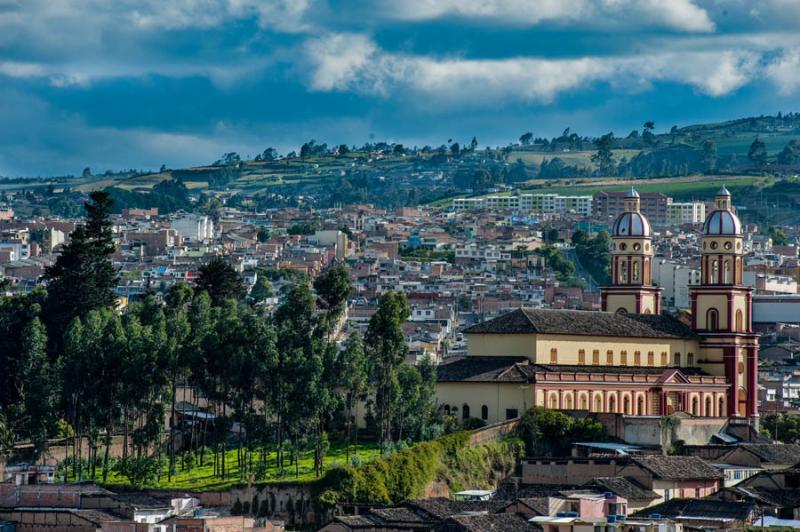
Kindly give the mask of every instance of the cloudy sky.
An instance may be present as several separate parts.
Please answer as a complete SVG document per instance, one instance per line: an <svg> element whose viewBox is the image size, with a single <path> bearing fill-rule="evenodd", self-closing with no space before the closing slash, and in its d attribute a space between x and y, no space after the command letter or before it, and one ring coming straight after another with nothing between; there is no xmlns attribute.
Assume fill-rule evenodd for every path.
<svg viewBox="0 0 800 532"><path fill-rule="evenodd" d="M653 119L659 130L688 123L800 110L800 0L157 0L0 0L0 176L79 173L85 165L95 169L176 167L211 162L226 150L252 156L271 145L286 153L310 138L329 143L362 143L370 139L422 145L477 138L481 144L504 144L526 131L551 137L568 126L581 134L626 133Z"/></svg>

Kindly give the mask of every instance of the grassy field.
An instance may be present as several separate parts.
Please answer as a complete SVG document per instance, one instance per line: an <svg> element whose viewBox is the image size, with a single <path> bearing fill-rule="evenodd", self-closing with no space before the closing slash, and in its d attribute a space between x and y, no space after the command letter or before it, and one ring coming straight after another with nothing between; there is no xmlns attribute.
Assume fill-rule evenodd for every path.
<svg viewBox="0 0 800 532"><path fill-rule="evenodd" d="M730 176L720 177L692 176L684 177L634 180L606 180L601 184L586 180L581 183L562 185L557 184L559 180L551 180L552 186L541 185L524 189L524 193L552 193L566 195L592 195L597 192L604 191L628 191L632 185L638 192L659 192L680 199L707 199L715 193L723 184L734 194L736 190L755 185L765 185L771 183L768 179L755 176Z"/></svg>
<svg viewBox="0 0 800 532"><path fill-rule="evenodd" d="M587 166L594 166L590 158L598 152L595 151L546 152L532 151L522 150L520 151L512 151L506 158L511 164L521 158L525 163L540 165L544 159L551 160L557 157L563 160L567 165ZM615 159L619 160L624 157L630 160L638 154L641 150L625 149L616 149L612 151Z"/></svg>
<svg viewBox="0 0 800 532"><path fill-rule="evenodd" d="M189 469L182 469L180 456L177 461L177 471L170 482L167 481L167 465L163 467L161 480L147 487L165 489L183 489L197 491L225 490L233 485L247 483L241 478L237 460L237 449L231 449L226 454L226 479L214 477L213 454L208 451L205 456L205 465L201 466L196 465ZM301 454L298 463L298 476L294 464L287 465L282 475L275 463L275 452L273 448L268 454L265 466L260 466L260 453L256 452L253 457L254 470L263 473L255 483L264 483L286 481L310 481L315 479L313 467L313 456L310 452ZM350 457L357 456L362 463L380 456L380 451L375 443L351 445ZM332 443L325 460L325 469L346 463L346 454L344 444ZM110 487L130 487L127 479L118 475L112 471L104 485ZM101 480L102 470L98 467L97 475Z"/></svg>

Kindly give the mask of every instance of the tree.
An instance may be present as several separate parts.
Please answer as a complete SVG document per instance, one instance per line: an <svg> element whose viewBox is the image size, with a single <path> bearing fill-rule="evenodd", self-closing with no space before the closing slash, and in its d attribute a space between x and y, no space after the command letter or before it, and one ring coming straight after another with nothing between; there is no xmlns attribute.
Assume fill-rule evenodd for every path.
<svg viewBox="0 0 800 532"><path fill-rule="evenodd" d="M589 441L604 441L609 438L602 424L589 418L575 418L562 412L551 410L541 407L533 407L524 413L515 429L516 435L525 443L526 456L568 456L572 442Z"/></svg>
<svg viewBox="0 0 800 532"><path fill-rule="evenodd" d="M157 479L161 466L160 461L155 458L146 456L140 456L136 457L129 457L118 460L113 469L123 477L127 478L134 489L142 489L146 486L153 483Z"/></svg>
<svg viewBox="0 0 800 532"><path fill-rule="evenodd" d="M458 142L454 142L450 147L450 151L451 153L454 157L458 157L460 155L461 149L460 151L460 146Z"/></svg>
<svg viewBox="0 0 800 532"><path fill-rule="evenodd" d="M197 289L201 291L207 291L214 305L219 306L227 299L241 300L245 297L246 291L242 279L233 267L221 257L217 256L207 263L199 268L199 276L196 283Z"/></svg>
<svg viewBox="0 0 800 532"><path fill-rule="evenodd" d="M60 381L57 367L49 361L47 353L47 337L44 327L38 318L34 318L23 331L23 355L22 380L23 384L21 392L25 432L32 441L35 460L47 451L47 439L54 426L57 419L58 403L60 396Z"/></svg>
<svg viewBox="0 0 800 532"><path fill-rule="evenodd" d="M750 146L747 157L753 162L757 168L761 168L767 163L767 154L766 145L757 136Z"/></svg>
<svg viewBox="0 0 800 532"><path fill-rule="evenodd" d="M475 136L474 135L470 143L470 149L471 151L475 151L477 149L478 143L478 142Z"/></svg>
<svg viewBox="0 0 800 532"><path fill-rule="evenodd" d="M715 169L717 162L717 145L713 140L705 139L702 143L702 151L701 164L704 172L710 172Z"/></svg>
<svg viewBox="0 0 800 532"><path fill-rule="evenodd" d="M392 415L398 395L398 369L403 362L408 350L401 325L411 314L405 294L397 292L388 292L381 297L377 311L370 320L365 337L365 348L370 369L370 379L375 389L376 418L379 429L379 441L383 444L392 440L391 427Z"/></svg>
<svg viewBox="0 0 800 532"><path fill-rule="evenodd" d="M345 309L348 301L353 294L354 288L347 269L342 263L338 263L324 270L314 281L314 288L318 297L318 305L327 310L331 324L339 318Z"/></svg>
<svg viewBox="0 0 800 532"><path fill-rule="evenodd" d="M92 176L92 172L90 168L91 167L85 167L82 172L82 177L86 178Z"/></svg>
<svg viewBox="0 0 800 532"><path fill-rule="evenodd" d="M519 137L519 140L522 145L528 145L533 137L533 135L531 132L527 132L525 133Z"/></svg>
<svg viewBox="0 0 800 532"><path fill-rule="evenodd" d="M643 126L642 136L641 134L642 139L646 145L651 146L655 143L655 136L653 132L655 125L653 121L646 121Z"/></svg>
<svg viewBox="0 0 800 532"><path fill-rule="evenodd" d="M358 401L362 400L367 390L367 362L361 337L357 332L348 337L344 343L344 347L339 358L338 372L341 377L341 389L344 394L345 433L346 455L349 463L350 442L353 435L357 435L357 429L354 433L353 428L356 424L353 414L353 410Z"/></svg>
<svg viewBox="0 0 800 532"><path fill-rule="evenodd" d="M48 295L43 316L49 336L51 354L57 352L68 324L74 317L83 317L93 310L113 307L116 302L115 287L117 283L116 269L110 260L115 248L110 217L113 205L108 193L100 191L90 193L90 201L84 204L87 214L84 224L78 226L70 235L70 241L63 246L61 253L55 263L46 269L44 278L47 283Z"/></svg>
<svg viewBox="0 0 800 532"><path fill-rule="evenodd" d="M258 232L257 234L257 238L258 242L262 243L268 241L271 235L271 234L269 230L265 228L261 228Z"/></svg>
<svg viewBox="0 0 800 532"><path fill-rule="evenodd" d="M250 292L250 300L254 303L260 303L265 301L266 299L274 296L274 292L272 284L266 276L258 276L255 284Z"/></svg>
<svg viewBox="0 0 800 532"><path fill-rule="evenodd" d="M776 160L781 164L786 165L790 165L794 164L800 160L800 141L793 139L789 141L778 155Z"/></svg>
<svg viewBox="0 0 800 532"><path fill-rule="evenodd" d="M609 132L596 140L595 144L598 150L590 159L596 164L600 175L610 175L615 173L615 165L612 150L614 139L613 132Z"/></svg>
<svg viewBox="0 0 800 532"><path fill-rule="evenodd" d="M406 151L402 144L396 144L393 149L392 151L393 155L398 156L400 156L405 155Z"/></svg>

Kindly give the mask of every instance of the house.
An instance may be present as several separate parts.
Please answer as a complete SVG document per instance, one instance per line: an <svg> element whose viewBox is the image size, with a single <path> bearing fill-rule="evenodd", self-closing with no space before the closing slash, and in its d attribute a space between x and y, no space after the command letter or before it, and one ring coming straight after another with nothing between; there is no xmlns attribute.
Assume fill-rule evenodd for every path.
<svg viewBox="0 0 800 532"><path fill-rule="evenodd" d="M733 502L705 499L690 499L676 498L638 512L631 517L635 518L658 517L671 519L693 529L712 530L743 530L747 526L753 523L757 516L757 508L754 503L744 502Z"/></svg>
<svg viewBox="0 0 800 532"><path fill-rule="evenodd" d="M686 456L643 455L639 456L606 458L527 458L522 465L522 479L525 484L586 484L599 477L623 477L633 484L655 493L657 497L650 500L652 504L676 497L703 497L717 492L722 487L723 473L698 457Z"/></svg>
<svg viewBox="0 0 800 532"><path fill-rule="evenodd" d="M484 532L488 531L499 532L514 532L535 531L540 530L536 525L525 520L524 518L514 514L499 513L501 514L469 515L462 515L449 518L443 521L439 526L434 529L437 532Z"/></svg>
<svg viewBox="0 0 800 532"><path fill-rule="evenodd" d="M723 463L742 466L758 467L769 470L785 469L800 463L800 444L791 444L760 443L756 444L744 444L736 446L726 453L722 454L717 461Z"/></svg>

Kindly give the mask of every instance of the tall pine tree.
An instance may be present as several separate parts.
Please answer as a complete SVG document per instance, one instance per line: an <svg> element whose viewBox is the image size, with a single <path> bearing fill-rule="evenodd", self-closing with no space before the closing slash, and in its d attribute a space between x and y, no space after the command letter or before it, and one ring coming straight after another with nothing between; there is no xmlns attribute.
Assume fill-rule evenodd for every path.
<svg viewBox="0 0 800 532"><path fill-rule="evenodd" d="M90 201L85 204L87 214L85 223L77 227L70 235L70 240L63 248L56 262L46 270L44 277L48 284L48 294L43 315L46 321L51 353L59 353L63 344L63 336L70 322L76 317L83 318L91 311L111 307L115 304L114 288L117 283L117 273L110 259L115 249L110 218L112 202L107 192L96 191L90 194Z"/></svg>

